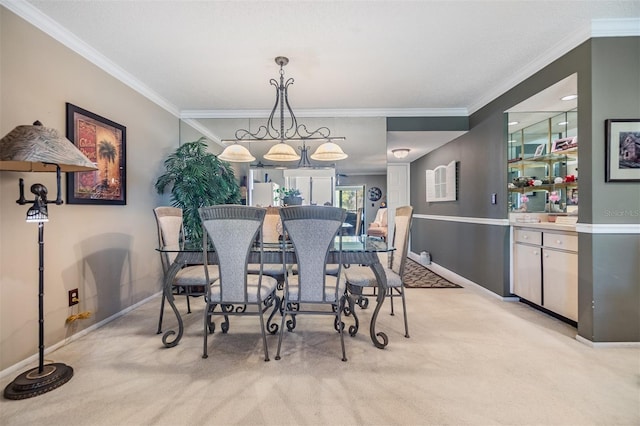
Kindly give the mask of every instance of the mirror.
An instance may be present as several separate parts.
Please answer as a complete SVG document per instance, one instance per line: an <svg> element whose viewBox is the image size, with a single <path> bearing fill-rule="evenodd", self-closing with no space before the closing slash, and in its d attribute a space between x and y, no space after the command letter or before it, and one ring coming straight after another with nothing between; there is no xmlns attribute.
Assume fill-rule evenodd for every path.
<svg viewBox="0 0 640 426"><path fill-rule="evenodd" d="M578 193L578 169L577 96L571 99L562 99L568 95L577 95L577 74L573 74L523 102L506 111L508 126L508 137L507 141L509 212L577 213Z"/></svg>

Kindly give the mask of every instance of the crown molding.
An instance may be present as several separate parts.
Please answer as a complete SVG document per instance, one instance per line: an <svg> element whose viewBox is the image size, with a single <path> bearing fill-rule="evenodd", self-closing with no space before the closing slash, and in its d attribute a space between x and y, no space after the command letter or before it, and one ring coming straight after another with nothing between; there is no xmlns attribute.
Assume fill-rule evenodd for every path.
<svg viewBox="0 0 640 426"><path fill-rule="evenodd" d="M368 109L297 109L295 112L296 117L316 118L337 117L431 117L454 116L468 116L468 112L466 108L393 108L389 109L373 108ZM271 114L272 110L257 109L243 109L241 110L183 110L179 116L184 119L213 118L266 118Z"/></svg>
<svg viewBox="0 0 640 426"><path fill-rule="evenodd" d="M176 117L180 116L179 108L161 96L79 38L61 26L28 2L19 0L0 0L0 4L68 48L72 50L110 75L150 100Z"/></svg>
<svg viewBox="0 0 640 426"><path fill-rule="evenodd" d="M623 18L619 19L596 19L592 20L591 33L591 37L607 37L640 36L640 18Z"/></svg>
<svg viewBox="0 0 640 426"><path fill-rule="evenodd" d="M591 37L640 36L640 18L623 18L621 19L594 19L589 25L570 33L551 48L524 66L510 79L506 80L475 101L468 108L384 108L360 109L313 109L296 111L296 117L401 117L460 116L467 116L475 112L537 72L541 69ZM29 3L21 0L0 0L0 4L103 70L173 115L182 119L197 118L245 118L268 117L271 110L186 110L180 111L178 107L170 102L53 20Z"/></svg>
<svg viewBox="0 0 640 426"><path fill-rule="evenodd" d="M560 40L556 44L539 56L535 58L515 73L511 79L506 80L494 88L471 105L468 108L471 114L477 111L495 99L533 75L542 69L584 42L593 37L639 36L640 36L640 18L623 18L619 19L595 19L591 21L590 25L577 29L573 32L569 32L565 38Z"/></svg>
<svg viewBox="0 0 640 426"><path fill-rule="evenodd" d="M199 132L204 136L221 147L227 147L222 143L222 139L211 131L210 129L203 125L195 119L182 119L183 122Z"/></svg>

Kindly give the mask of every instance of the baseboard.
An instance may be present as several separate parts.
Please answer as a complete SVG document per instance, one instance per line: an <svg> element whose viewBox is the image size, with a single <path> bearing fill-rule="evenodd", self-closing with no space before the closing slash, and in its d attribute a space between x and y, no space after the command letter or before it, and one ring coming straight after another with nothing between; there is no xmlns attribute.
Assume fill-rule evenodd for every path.
<svg viewBox="0 0 640 426"><path fill-rule="evenodd" d="M130 306L119 312L70 336L55 344L45 348L45 355L50 353L72 342L77 340L95 330L109 323L142 305L161 294L161 291L146 298L135 304ZM30 366L39 362L39 354L35 354L1 371L0 372L0 379L1 379L16 372L25 370Z"/></svg>
<svg viewBox="0 0 640 426"><path fill-rule="evenodd" d="M579 335L576 335L576 340L584 344L593 348L640 348L640 342L594 342L583 337Z"/></svg>
<svg viewBox="0 0 640 426"><path fill-rule="evenodd" d="M453 283L460 285L463 287L467 286L468 287L472 286L481 290L492 296L504 301L515 302L519 301L519 298L514 296L503 297L492 291L466 278L461 276L450 270L431 261L428 265L423 263L419 254L413 252L409 252L407 257L420 264L428 269Z"/></svg>

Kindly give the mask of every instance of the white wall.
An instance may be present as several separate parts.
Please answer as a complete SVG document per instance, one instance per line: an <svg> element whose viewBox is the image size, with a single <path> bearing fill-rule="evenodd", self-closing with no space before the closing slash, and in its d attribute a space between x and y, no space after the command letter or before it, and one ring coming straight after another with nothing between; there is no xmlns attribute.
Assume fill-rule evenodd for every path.
<svg viewBox="0 0 640 426"><path fill-rule="evenodd" d="M160 291L161 269L156 251L156 234L152 208L169 200L156 194L154 182L161 172L164 157L178 145L179 135L178 119L7 10L0 6L0 136L4 136L16 126L39 120L45 125L65 133L65 103L69 102L125 126L127 130L127 206L52 205L49 209L50 222L45 225L45 346L50 346ZM38 352L38 262L37 225L24 223L27 206L16 205L19 177L24 178L26 188L37 182L45 184L51 195L55 190L55 174L0 172L0 371ZM65 318L80 311L92 311L91 319L77 321L70 326L65 324ZM79 288L80 304L73 308L68 307L68 289ZM152 335L156 330L142 330Z"/></svg>

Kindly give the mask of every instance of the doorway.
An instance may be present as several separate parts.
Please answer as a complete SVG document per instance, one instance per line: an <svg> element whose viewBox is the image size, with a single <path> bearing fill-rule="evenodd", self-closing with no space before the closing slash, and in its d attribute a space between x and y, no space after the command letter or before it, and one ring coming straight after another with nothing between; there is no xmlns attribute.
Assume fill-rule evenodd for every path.
<svg viewBox="0 0 640 426"><path fill-rule="evenodd" d="M344 208L347 212L346 227L343 231L344 235L362 235L363 231L363 220L365 216L364 193L365 189L364 185L360 186L336 186L334 206Z"/></svg>

